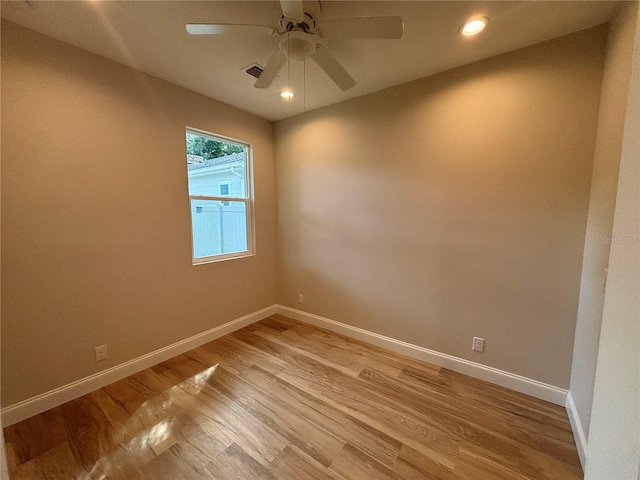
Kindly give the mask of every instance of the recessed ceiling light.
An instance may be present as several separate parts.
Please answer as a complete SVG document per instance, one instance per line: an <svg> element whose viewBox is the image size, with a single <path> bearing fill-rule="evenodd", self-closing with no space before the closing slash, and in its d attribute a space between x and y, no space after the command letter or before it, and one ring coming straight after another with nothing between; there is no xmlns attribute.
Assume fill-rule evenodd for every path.
<svg viewBox="0 0 640 480"><path fill-rule="evenodd" d="M284 89L280 91L280 96L286 101L290 102L293 98L295 96L294 92L290 89Z"/></svg>
<svg viewBox="0 0 640 480"><path fill-rule="evenodd" d="M460 26L459 33L464 36L472 36L476 35L486 28L488 24L489 20L487 17L482 16L478 16L470 19Z"/></svg>

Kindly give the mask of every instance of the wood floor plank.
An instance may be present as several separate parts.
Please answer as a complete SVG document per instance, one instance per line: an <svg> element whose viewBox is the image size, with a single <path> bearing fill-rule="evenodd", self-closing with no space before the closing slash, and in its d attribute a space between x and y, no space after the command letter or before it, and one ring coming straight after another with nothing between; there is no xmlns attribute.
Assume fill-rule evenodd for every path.
<svg viewBox="0 0 640 480"><path fill-rule="evenodd" d="M198 381L192 377L181 382L177 383L174 378L169 378L167 383L174 386L169 390L164 391L172 403L185 412L193 412L202 424L203 430L217 441L216 450L222 444L227 446L236 442L254 458L266 466L288 443L279 435L271 430L254 417L231 402L207 384L191 383ZM156 386L163 380L157 378L150 380L155 374L146 373L145 381ZM172 370L165 370L159 377L173 376Z"/></svg>
<svg viewBox="0 0 640 480"><path fill-rule="evenodd" d="M247 332L243 330L239 330L229 335L229 336L262 352L264 360L259 366L265 370L270 371L272 365L276 365L282 362L286 363L288 367L282 371L288 371L294 368L307 368L306 361L310 358L300 351L295 351L284 346L273 342L252 332Z"/></svg>
<svg viewBox="0 0 640 480"><path fill-rule="evenodd" d="M571 434L570 425L567 421L567 413L564 407L552 404L506 388L498 385L493 385L447 369L442 369L440 377L448 388L459 393L462 397L490 405L492 409L500 410L546 423Z"/></svg>
<svg viewBox="0 0 640 480"><path fill-rule="evenodd" d="M37 478L50 480L67 479L79 480L84 479L87 475L86 470L77 464L69 444L65 442L56 446L45 452L20 467L22 467L13 478L18 479L22 478L29 479Z"/></svg>
<svg viewBox="0 0 640 480"><path fill-rule="evenodd" d="M137 467L133 465L124 465L120 467L107 473L101 473L102 476L98 476L96 480L146 480L151 477L144 474L144 472ZM87 478L82 480L88 480Z"/></svg>
<svg viewBox="0 0 640 480"><path fill-rule="evenodd" d="M15 462L19 465L37 457L41 454L63 443L67 442L66 430L61 408L57 407L41 414L27 419L17 424L8 427L4 430L5 440L7 444L11 444L13 449L12 455L15 459ZM48 432L45 437L42 432Z"/></svg>
<svg viewBox="0 0 640 480"><path fill-rule="evenodd" d="M293 352L304 355L350 376L357 376L364 368L362 364L356 362L344 355L341 355L339 350L331 348L305 341L301 336L297 342L295 338L290 338L284 334L274 334L264 329L257 329L251 333L264 338L289 349Z"/></svg>
<svg viewBox="0 0 640 480"><path fill-rule="evenodd" d="M295 327L284 330L280 330L272 327L273 323L266 323L263 320L252 333L266 338L277 343L280 342L291 348L300 350L316 360L325 363L334 368L348 374L358 374L364 366L365 358L361 355L328 343L319 342L311 339L306 335L300 334ZM382 364L380 368L386 368Z"/></svg>
<svg viewBox="0 0 640 480"><path fill-rule="evenodd" d="M98 406L90 396L86 395L66 403L61 406L70 442L71 449L77 463L90 472L102 459L108 458L112 451L116 450L117 445L113 439L113 428Z"/></svg>
<svg viewBox="0 0 640 480"><path fill-rule="evenodd" d="M209 363L211 365L218 363L233 373L239 373L254 365L260 364L274 373L278 373L287 368L287 364L274 358L266 359L261 351L247 344L239 342L230 336L226 336L206 344L186 354L205 364Z"/></svg>
<svg viewBox="0 0 640 480"><path fill-rule="evenodd" d="M293 322L283 322L284 317L269 318L257 323L252 333L263 336L273 341L285 342L289 346L298 348L310 354L311 358L318 360L346 373L358 373L364 368L374 369L396 377L402 370L401 364L382 357L370 351L358 352L346 347L337 335L327 334L315 337L314 334L320 333L318 329Z"/></svg>
<svg viewBox="0 0 640 480"><path fill-rule="evenodd" d="M264 365L271 373L276 374L288 368L288 364L285 362L276 360L272 358L265 358L262 351L244 343L230 336L221 337L219 344L224 346L230 354L234 354L234 358L239 358L247 359L251 366L256 365Z"/></svg>
<svg viewBox="0 0 640 480"><path fill-rule="evenodd" d="M358 366L360 371L364 367L381 371L393 376L397 376L402 370L402 366L397 362L392 362L387 358L383 358L376 354L370 351L365 352L358 352L351 348L346 347L339 338L334 335L327 334L323 335L313 335L321 332L314 329L305 328L298 324L294 324L285 330L280 332L280 336L283 340L290 339L293 345L298 344L303 345L308 348L322 349L324 351L328 351L340 362L345 362L347 367L352 366ZM256 324L260 326L253 332L260 332L264 321ZM272 323L266 325L271 327ZM359 369L351 367L355 370Z"/></svg>
<svg viewBox="0 0 640 480"><path fill-rule="evenodd" d="M384 400L373 389L368 389L358 381L309 358L298 357L293 368L277 376L283 380L323 400L329 404L395 438L437 458L445 464L451 464L449 458L458 448L458 441L443 428L435 419L425 424L422 418L418 418L406 409L400 409L397 404L392 404ZM276 350L280 347L270 342L269 348Z"/></svg>
<svg viewBox="0 0 640 480"><path fill-rule="evenodd" d="M122 445L117 445L100 459L89 469L87 467L87 479L82 480L107 478L115 480L120 480L124 478L131 479L141 478L140 470L141 466L156 458L150 448L145 445L145 448L140 450L132 449L129 451Z"/></svg>
<svg viewBox="0 0 640 480"><path fill-rule="evenodd" d="M363 479L372 480L405 480L399 475L376 461L349 444L346 444L344 448L332 463L330 469L340 475L346 480L359 480Z"/></svg>
<svg viewBox="0 0 640 480"><path fill-rule="evenodd" d="M523 475L507 466L502 465L484 457L462 449L459 453L456 465L455 472L463 478L490 478L498 480L534 480L533 478Z"/></svg>
<svg viewBox="0 0 640 480"><path fill-rule="evenodd" d="M100 389L91 393L90 395L107 419L114 428L114 442L118 444L126 444L146 429L146 428L140 417L127 411L125 407L111 396L104 389Z"/></svg>
<svg viewBox="0 0 640 480"><path fill-rule="evenodd" d="M278 433L289 442L305 452L319 463L327 467L334 457L342 448L345 442L326 429L299 414L285 396L277 398L245 381L241 378L233 375L222 368L218 368L215 375L208 380L209 384L217 390L228 397Z"/></svg>
<svg viewBox="0 0 640 480"><path fill-rule="evenodd" d="M287 444L286 440L280 435L251 414L213 388L206 381L201 382L195 374L185 379L177 385L199 403L198 407L200 411L220 424L225 430L225 434L256 460L266 466L272 461ZM207 368L185 356L180 356L172 359L172 368L164 371L161 375L171 377L180 376L179 372L183 370L184 376L189 375L198 369L202 370ZM181 362L183 367L178 366Z"/></svg>
<svg viewBox="0 0 640 480"><path fill-rule="evenodd" d="M407 445L404 444L392 468L393 471L397 473L403 478L407 480L465 480L456 474L450 469L434 461Z"/></svg>
<svg viewBox="0 0 640 480"><path fill-rule="evenodd" d="M448 406L447 412L457 411L457 415L463 415L471 419L487 417L489 427L493 430L530 446L547 452L551 457L558 458L574 467L581 468L566 411L561 407L511 391L502 387L492 385L482 392L483 382L460 374L443 369L442 376L437 379L421 377L414 372L409 373L405 370L396 380L406 382L408 387L421 391L431 400L440 395ZM477 414L478 408L484 413L478 418ZM521 403L517 403L521 397L526 397Z"/></svg>
<svg viewBox="0 0 640 480"><path fill-rule="evenodd" d="M316 341L334 346L360 354L377 362L386 364L397 370L401 370L408 366L423 372L425 374L437 375L440 371L441 367L423 362L382 348L374 345L368 344L359 340L347 337L328 330L313 326L308 325L277 314L269 318L279 321L286 321L290 331L293 330L300 335L314 339Z"/></svg>
<svg viewBox="0 0 640 480"><path fill-rule="evenodd" d="M273 316L3 430L11 479L144 480L484 480L580 480L582 473L566 410L543 401L281 316Z"/></svg>
<svg viewBox="0 0 640 480"><path fill-rule="evenodd" d="M271 464L269 469L278 480L343 480L343 478L323 465L316 464L307 460L303 452L293 446L287 446Z"/></svg>
<svg viewBox="0 0 640 480"><path fill-rule="evenodd" d="M445 464L450 464L448 457L458 450L458 442L436 422L430 428L419 421L413 416L399 410L385 401L378 401L379 397L374 390L367 390L356 380L334 369L264 338L258 336L253 333L235 332L233 336L264 350L273 356L286 360L291 366L287 371L280 373L278 377L306 392L323 400L339 410L358 419L395 438L437 458Z"/></svg>
<svg viewBox="0 0 640 480"><path fill-rule="evenodd" d="M560 455L556 456L550 454L546 451L541 451L519 443L508 443L486 436L477 439L472 443L464 443L460 448L468 454L486 459L537 480L552 480L570 478L582 478L582 471L580 466L563 460Z"/></svg>
<svg viewBox="0 0 640 480"><path fill-rule="evenodd" d="M452 458L458 447L457 442L454 437L444 436L438 432L434 432L417 422L394 410L379 404L364 399L361 404L355 396L343 395L335 391L325 390L318 384L296 376L282 375L281 379L319 398L335 408L367 424L401 442L409 445L438 462L446 466L454 466Z"/></svg>
<svg viewBox="0 0 640 480"><path fill-rule="evenodd" d="M506 412L517 416L553 426L570 433L570 427L567 421L566 409L537 399L532 403L530 397L493 384L490 388L482 388L488 382L481 382L471 377L444 369L443 368L438 376L428 375L411 367L405 367L398 378L415 388L437 393L467 404L482 404L498 412Z"/></svg>
<svg viewBox="0 0 640 480"><path fill-rule="evenodd" d="M215 479L222 480L238 479L247 480L277 480L266 467L257 462L238 445L234 444L218 456L215 462L211 462L208 467Z"/></svg>
<svg viewBox="0 0 640 480"><path fill-rule="evenodd" d="M7 441L5 443L5 457L8 471L16 470L21 464L18 459L13 442ZM27 462L22 462L23 465Z"/></svg>
<svg viewBox="0 0 640 480"><path fill-rule="evenodd" d="M244 379L248 382L265 391L270 392L275 398L286 398L290 408L317 425L323 426L343 441L348 442L386 465L392 465L402 445L401 442L370 425L338 409L310 394L257 367L253 367L245 373Z"/></svg>
<svg viewBox="0 0 640 480"><path fill-rule="evenodd" d="M127 411L132 414L135 414L146 401L154 395L151 393L142 391L133 384L129 378L127 378L106 386L103 390L112 398L117 399L118 403Z"/></svg>
<svg viewBox="0 0 640 480"><path fill-rule="evenodd" d="M151 461L156 454L147 440L148 432L151 427L145 424L139 414L133 414L127 411L117 398L111 397L104 388L89 394L93 400L104 414L113 429L112 436L114 443L120 446L122 450L115 450L111 452L109 458L99 466L105 475L118 477L115 471L128 464L132 465L132 470ZM134 478L134 473L128 475Z"/></svg>
<svg viewBox="0 0 640 480"><path fill-rule="evenodd" d="M293 326L300 325L300 323L280 314L275 314L252 325L255 327L265 325L280 331L283 332L293 327Z"/></svg>
<svg viewBox="0 0 640 480"><path fill-rule="evenodd" d="M564 429L559 429L552 425L543 424L538 421L506 412L500 412L491 405L465 402L451 396L443 395L433 390L420 392L413 390L401 379L387 377L382 373L366 370L359 376L374 388L377 393L393 401L403 403L419 414L435 418L447 430L457 429L461 437L472 440L477 437L494 437L496 445L500 440L507 444L522 444L543 451L550 449L556 454L560 454L563 460L570 463L574 461L573 436Z"/></svg>
<svg viewBox="0 0 640 480"><path fill-rule="evenodd" d="M196 446L189 442L180 442L168 449L160 455L163 461L164 465L175 465L177 468L185 477L193 480L198 479L208 480L212 477L208 464L216 459L222 452L216 455L212 455L205 451L201 447ZM166 478L166 474L163 474L163 478Z"/></svg>
<svg viewBox="0 0 640 480"><path fill-rule="evenodd" d="M31 480L35 479L44 480L51 480L38 475L36 471L35 459L23 463L9 468L10 480ZM56 468L54 465L52 468Z"/></svg>
<svg viewBox="0 0 640 480"><path fill-rule="evenodd" d="M191 442L203 437L202 441L207 443L207 450L216 456L230 446L234 440L228 431L225 424L207 414L207 407L193 395L184 390L179 383L163 375L159 375L148 368L130 377L135 381L156 391L162 398L161 402L167 412L167 418L176 418L179 426L179 433Z"/></svg>
<svg viewBox="0 0 640 480"><path fill-rule="evenodd" d="M193 466L174 455L164 454L157 457L143 467L141 473L144 479L157 480L171 479L172 480L203 480L211 478L211 476L204 476L198 473L197 467Z"/></svg>

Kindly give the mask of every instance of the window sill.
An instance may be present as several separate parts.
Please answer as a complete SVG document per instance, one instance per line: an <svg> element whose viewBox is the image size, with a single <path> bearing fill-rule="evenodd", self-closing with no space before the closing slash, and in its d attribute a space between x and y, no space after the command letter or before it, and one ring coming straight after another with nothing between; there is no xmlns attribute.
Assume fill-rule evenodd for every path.
<svg viewBox="0 0 640 480"><path fill-rule="evenodd" d="M212 256L213 257L193 258L192 261L192 265L196 266L205 264L214 263L231 260L238 259L255 256L256 254L253 252L238 252L228 254Z"/></svg>

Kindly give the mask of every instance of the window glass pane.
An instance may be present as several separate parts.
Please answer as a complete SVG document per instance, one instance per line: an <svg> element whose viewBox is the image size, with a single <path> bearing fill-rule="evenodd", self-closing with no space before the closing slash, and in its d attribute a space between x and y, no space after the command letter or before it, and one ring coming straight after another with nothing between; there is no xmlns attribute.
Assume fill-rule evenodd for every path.
<svg viewBox="0 0 640 480"><path fill-rule="evenodd" d="M246 147L239 145L217 140L190 132L186 132L187 146L188 185L190 195L201 195L216 196L221 195L221 182L224 184L228 183L228 196L246 198L245 182L246 170Z"/></svg>
<svg viewBox="0 0 640 480"><path fill-rule="evenodd" d="M222 196L229 196L230 194L230 183L222 183L220 184L219 185L219 195Z"/></svg>
<svg viewBox="0 0 640 480"><path fill-rule="evenodd" d="M224 202L209 200L195 200L191 199L191 208L193 239L193 258L200 258L223 254L247 251L247 239L246 206L245 202L232 201Z"/></svg>

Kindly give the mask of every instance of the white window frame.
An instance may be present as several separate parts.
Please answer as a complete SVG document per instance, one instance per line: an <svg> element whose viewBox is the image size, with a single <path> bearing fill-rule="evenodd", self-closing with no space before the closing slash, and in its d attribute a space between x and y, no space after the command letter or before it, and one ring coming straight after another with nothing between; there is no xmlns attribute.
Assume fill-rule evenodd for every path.
<svg viewBox="0 0 640 480"><path fill-rule="evenodd" d="M243 202L245 206L246 220L247 250L240 252L236 252L214 255L206 257L196 258L194 254L193 221L190 213L192 264L198 265L234 259L247 257L255 255L255 220L254 209L253 170L253 152L252 145L246 142L187 126L185 132L209 138L216 141L238 145L245 149L245 173L244 177L246 197L235 197L231 196L231 184L229 187L230 194L226 196L194 195L189 194L189 212L191 212L191 200L204 200L226 202ZM187 167L187 176L189 171Z"/></svg>

